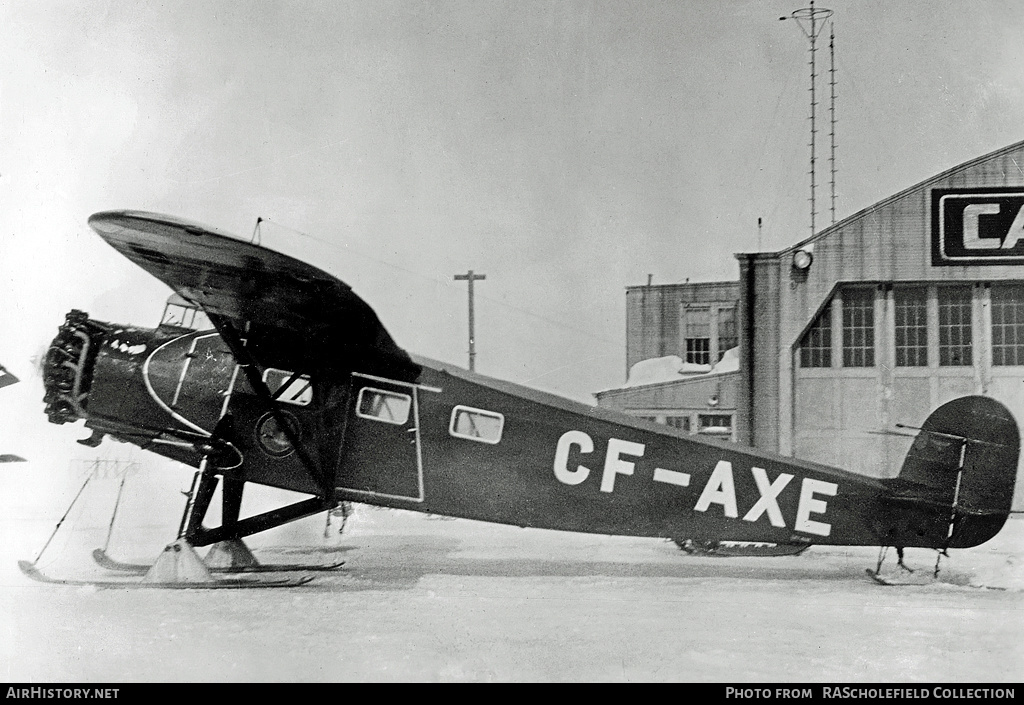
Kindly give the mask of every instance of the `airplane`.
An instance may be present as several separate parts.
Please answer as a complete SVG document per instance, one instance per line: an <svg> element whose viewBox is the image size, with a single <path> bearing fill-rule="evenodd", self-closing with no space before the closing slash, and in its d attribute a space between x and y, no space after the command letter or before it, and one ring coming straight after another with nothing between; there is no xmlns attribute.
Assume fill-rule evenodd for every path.
<svg viewBox="0 0 1024 705"><path fill-rule="evenodd" d="M259 569L243 538L351 502L517 526L599 534L665 538L704 546L725 541L763 543L798 550L813 544L894 547L922 547L941 552L980 545L1000 532L1010 513L1020 446L1018 425L1005 405L985 396L964 396L941 405L909 435L913 440L897 477L881 479L715 439L689 435L669 427L558 397L406 352L394 341L370 306L342 281L307 263L218 230L172 216L129 210L94 213L88 224L107 244L173 289L177 308L155 329L92 320L83 311L71 310L50 347L45 362L45 411L53 424L84 420L90 446L110 436L198 469L176 540L165 549L142 581L161 586L201 586L219 581L206 570L212 558L240 571ZM252 516L239 516L246 485L261 484L306 494L307 498ZM218 527L203 524L219 482L223 519ZM212 546L205 565L194 549ZM879 579L883 552L872 575Z"/></svg>
<svg viewBox="0 0 1024 705"><path fill-rule="evenodd" d="M0 363L0 389L17 383L20 380ZM0 463L15 462L25 462L25 459L17 455L5 453L0 455Z"/></svg>

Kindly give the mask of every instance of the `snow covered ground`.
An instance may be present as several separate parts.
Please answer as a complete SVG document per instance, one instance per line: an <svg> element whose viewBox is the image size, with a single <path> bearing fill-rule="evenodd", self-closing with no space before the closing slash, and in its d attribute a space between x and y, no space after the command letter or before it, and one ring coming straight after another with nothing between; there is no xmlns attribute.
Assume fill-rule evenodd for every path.
<svg viewBox="0 0 1024 705"><path fill-rule="evenodd" d="M863 569L875 566L876 548L812 548L800 558L694 558L663 540L581 535L513 528L358 506L343 535L324 536L324 514L251 539L250 544L264 562L347 561L344 569L297 588L269 590L185 591L105 589L45 585L28 580L17 570L16 559L34 559L79 485L68 481L45 507L32 506L30 468L3 470L0 563L0 678L14 682L266 681L630 681L1017 682L1024 670L1024 519L1014 518L995 540L947 559L938 584L883 588L866 577ZM127 492L108 548L111 555L125 561L150 561L175 534L187 471L150 477L145 492ZM47 573L62 577L113 577L90 562L90 550L104 545L117 482L107 477L90 486L38 564ZM908 562L926 571L933 567L934 553L908 550Z"/></svg>

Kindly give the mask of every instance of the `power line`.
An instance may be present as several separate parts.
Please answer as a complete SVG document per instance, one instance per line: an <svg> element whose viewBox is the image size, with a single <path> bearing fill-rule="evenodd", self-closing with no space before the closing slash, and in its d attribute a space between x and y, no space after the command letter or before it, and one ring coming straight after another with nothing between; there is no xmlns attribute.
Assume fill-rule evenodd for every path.
<svg viewBox="0 0 1024 705"><path fill-rule="evenodd" d="M331 248L347 254L352 254L370 261L433 283L444 288L452 287L451 281L424 274L392 263L362 252L347 245L343 246L311 235L295 228L285 225L264 217L261 223L269 223ZM524 308L510 304L502 300L487 295L475 294L478 298L488 301L502 307L542 321L564 330L583 334L594 340L605 342L610 344L619 345L621 341L611 339L576 326Z"/></svg>

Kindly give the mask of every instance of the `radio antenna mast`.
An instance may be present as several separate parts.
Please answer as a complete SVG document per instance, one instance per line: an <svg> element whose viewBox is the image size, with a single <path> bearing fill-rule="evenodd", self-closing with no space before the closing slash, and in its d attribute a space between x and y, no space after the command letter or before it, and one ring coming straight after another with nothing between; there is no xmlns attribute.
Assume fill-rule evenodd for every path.
<svg viewBox="0 0 1024 705"><path fill-rule="evenodd" d="M830 155L831 191L831 224L835 224L836 220L836 116L835 108L836 104L835 52L834 35L834 23L830 21L830 42L829 46L830 54L830 131L831 151Z"/></svg>
<svg viewBox="0 0 1024 705"><path fill-rule="evenodd" d="M815 8L813 0L811 0L810 7L796 10L791 15L780 17L780 20L794 19L810 43L810 171L810 224L812 236L816 231L816 159L816 116L817 106L816 83L816 41L825 24L826 20L833 15L833 11L825 8Z"/></svg>

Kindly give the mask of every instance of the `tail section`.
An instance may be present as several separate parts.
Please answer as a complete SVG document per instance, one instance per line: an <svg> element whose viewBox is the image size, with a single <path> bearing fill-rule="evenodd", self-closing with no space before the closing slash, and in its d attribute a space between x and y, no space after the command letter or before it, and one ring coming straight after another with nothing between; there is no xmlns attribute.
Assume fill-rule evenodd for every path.
<svg viewBox="0 0 1024 705"><path fill-rule="evenodd" d="M949 402L936 409L925 421L905 459L899 476L889 484L895 495L901 499L947 512L949 529L943 548L964 548L978 545L995 536L1003 526L1011 510L1020 446L1020 434L1017 424L1008 409L996 400L981 396L967 396Z"/></svg>

